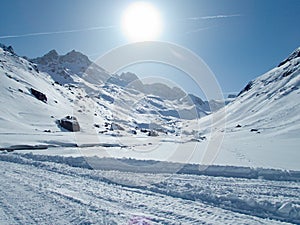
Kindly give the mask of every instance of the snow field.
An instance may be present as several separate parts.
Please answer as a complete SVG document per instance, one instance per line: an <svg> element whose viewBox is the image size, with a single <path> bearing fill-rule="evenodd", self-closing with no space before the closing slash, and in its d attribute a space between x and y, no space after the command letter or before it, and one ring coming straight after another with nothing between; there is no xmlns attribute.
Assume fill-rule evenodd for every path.
<svg viewBox="0 0 300 225"><path fill-rule="evenodd" d="M83 163L83 159L71 157L40 156L31 154L21 154L1 153L0 158L0 165L2 173L1 179L0 214L4 215L1 222L5 224L23 224L48 223L63 224L67 223L84 224L134 224L134 220L144 220L146 224L234 224L238 223L247 224L282 224L286 222L299 223L300 215L300 198L299 194L300 188L299 182L258 179L250 179L231 177L184 174L152 173L136 173L110 169L102 170L92 170ZM148 163L142 161L138 164Z"/></svg>

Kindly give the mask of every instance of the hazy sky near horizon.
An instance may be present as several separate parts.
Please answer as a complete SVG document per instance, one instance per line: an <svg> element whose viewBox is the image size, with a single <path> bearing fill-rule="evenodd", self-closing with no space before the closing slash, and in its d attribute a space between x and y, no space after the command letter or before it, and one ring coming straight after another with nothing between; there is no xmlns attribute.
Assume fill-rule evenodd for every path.
<svg viewBox="0 0 300 225"><path fill-rule="evenodd" d="M300 0L294 0L195 0L148 0L158 9L163 21L163 31L157 40L171 42L189 49L202 58L214 73L224 93L240 91L247 82L275 67L296 48L300 46L300 31L299 27L300 15ZM128 43L128 41L122 32L120 25L123 12L134 1L128 0L55 0L49 1L29 0L25 1L19 0L3 0L1 4L0 25L0 42L7 45L12 45L17 53L32 58L43 55L52 49L56 49L60 54L64 54L74 49L85 54L94 60L109 50ZM185 83L185 79L181 77L173 82ZM134 72L142 72L139 67ZM161 71L168 76L168 71Z"/></svg>

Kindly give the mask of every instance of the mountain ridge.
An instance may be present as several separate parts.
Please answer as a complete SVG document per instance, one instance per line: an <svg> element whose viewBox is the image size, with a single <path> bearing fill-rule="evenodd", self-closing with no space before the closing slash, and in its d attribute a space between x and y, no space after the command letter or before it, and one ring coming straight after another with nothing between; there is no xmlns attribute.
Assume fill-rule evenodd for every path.
<svg viewBox="0 0 300 225"><path fill-rule="evenodd" d="M123 72L120 74L111 74L93 62L85 55L80 52L73 50L63 55L59 55L56 50L51 50L43 56L32 59L29 60L37 65L38 69L51 75L52 78L57 82L63 84L77 84L83 81L82 79L86 80L91 83L101 84L108 83L127 88L132 88L146 94L155 95L168 100L174 100L183 98L187 95L180 87L170 87L166 84L158 83L144 84L137 75L131 72Z"/></svg>

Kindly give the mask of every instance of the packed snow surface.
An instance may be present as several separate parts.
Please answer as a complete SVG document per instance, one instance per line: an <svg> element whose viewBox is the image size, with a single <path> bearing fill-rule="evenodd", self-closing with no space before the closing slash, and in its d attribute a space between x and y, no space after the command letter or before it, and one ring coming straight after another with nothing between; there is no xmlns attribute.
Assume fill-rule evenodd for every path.
<svg viewBox="0 0 300 225"><path fill-rule="evenodd" d="M27 154L1 153L0 158L0 167L1 171L0 182L0 224L7 224L158 224L277 224L300 223L300 182L286 181L266 180L262 178L254 179L231 177L167 173L150 173L128 172L120 170L114 170L114 166L105 170L94 170L87 168L85 159L81 158L49 156ZM138 161L140 167L146 166L147 162ZM124 160L124 164L130 164L129 160Z"/></svg>

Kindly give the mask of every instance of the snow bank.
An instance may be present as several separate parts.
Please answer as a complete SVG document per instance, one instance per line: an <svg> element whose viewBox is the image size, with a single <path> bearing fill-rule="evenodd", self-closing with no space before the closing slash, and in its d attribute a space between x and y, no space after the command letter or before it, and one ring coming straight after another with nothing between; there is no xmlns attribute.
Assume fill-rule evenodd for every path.
<svg viewBox="0 0 300 225"><path fill-rule="evenodd" d="M171 174L166 173L172 166L179 165L172 163L158 163L155 161L147 161L128 159L121 159L123 167L122 169L118 160L109 158L96 158L72 157L52 156L28 154L10 153L1 152L0 157L0 161L5 162L12 162L18 165L28 165L55 173L69 175L106 183L112 186L121 186L123 190L130 188L140 191L145 192L147 196L151 193L173 198L178 199L187 200L193 202L203 203L210 206L221 208L237 213L287 222L300 223L300 197L299 172L294 171L289 173L283 171L259 169L226 167L216 166L211 167L206 171L207 175L203 175L206 170L196 170L196 165L190 165L184 166L180 174ZM97 169L101 168L104 170L96 170L89 165L90 160L100 165ZM265 174L270 180L261 179L261 174ZM135 173L148 171L148 173ZM282 181L284 176L286 181ZM35 179L39 179L38 175Z"/></svg>
<svg viewBox="0 0 300 225"><path fill-rule="evenodd" d="M166 173L175 172L179 174L201 175L219 177L247 178L248 179L260 179L278 181L293 181L300 182L300 171L284 170L246 167L224 166L213 165L209 166L202 166L195 164L185 164L169 162L165 162L152 160L138 160L130 158L124 158L120 159L112 158L86 157L72 157L41 155L29 153L24 154L18 153L12 153L8 154L2 153L0 155L1 159L17 160L18 163L24 159L39 161L55 162L68 165L74 167L78 167L102 170L116 170L129 172L152 173Z"/></svg>

